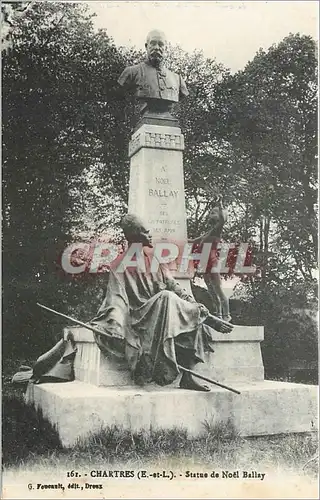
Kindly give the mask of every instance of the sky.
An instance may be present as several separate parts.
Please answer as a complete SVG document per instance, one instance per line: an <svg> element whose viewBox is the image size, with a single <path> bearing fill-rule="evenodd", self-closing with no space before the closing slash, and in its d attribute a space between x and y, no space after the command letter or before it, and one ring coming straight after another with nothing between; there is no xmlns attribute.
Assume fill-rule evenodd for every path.
<svg viewBox="0 0 320 500"><path fill-rule="evenodd" d="M279 42L291 32L309 35L318 40L318 19L319 9L317 1L235 1L163 1L154 2L146 1L88 1L91 11L96 13L94 24L96 28L105 28L118 45L132 45L143 49L146 34L152 29L162 29L172 44L178 44L185 50L202 49L207 57L215 58L219 62L234 71L242 69L261 47L267 49L273 44Z"/></svg>

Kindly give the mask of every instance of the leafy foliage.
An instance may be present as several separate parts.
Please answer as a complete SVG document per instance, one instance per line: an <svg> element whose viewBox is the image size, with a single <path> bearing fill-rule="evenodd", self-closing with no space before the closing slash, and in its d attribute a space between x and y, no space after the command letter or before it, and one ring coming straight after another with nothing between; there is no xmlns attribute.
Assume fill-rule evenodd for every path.
<svg viewBox="0 0 320 500"><path fill-rule="evenodd" d="M309 37L297 35L290 35L277 46L273 46L266 52L260 51L245 69L224 82L226 99L229 105L226 115L230 139L237 161L234 166L234 173L240 181L240 187L235 194L235 198L245 204L246 231L255 231L259 239L260 255L262 266L262 276L269 280L288 279L288 284L303 279L312 283L312 271L316 265L317 246L316 211L317 193L316 189L317 173L316 141L317 89L317 66L315 52L315 42Z"/></svg>
<svg viewBox="0 0 320 500"><path fill-rule="evenodd" d="M11 347L35 349L35 345L51 344L53 337L46 332L53 329L49 320L40 321L35 303L50 297L48 302L63 310L76 291L72 280L57 273L57 257L71 237L70 232L79 207L72 196L72 187L83 171L102 159L106 163L110 162L110 173L121 155L125 157L123 127L114 127L116 109L113 99L116 78L123 58L107 35L102 32L95 34L85 8L79 4L36 3L16 25L13 50L4 55L3 66L3 113L4 133L3 137L4 251L4 283L6 290L4 335L5 347ZM108 185L113 189L112 178ZM39 336L48 336L46 341Z"/></svg>

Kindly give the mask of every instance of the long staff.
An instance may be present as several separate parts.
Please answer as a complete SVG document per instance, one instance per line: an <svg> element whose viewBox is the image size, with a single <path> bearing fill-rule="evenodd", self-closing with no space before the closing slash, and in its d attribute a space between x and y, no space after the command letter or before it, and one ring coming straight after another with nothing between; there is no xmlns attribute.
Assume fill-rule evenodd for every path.
<svg viewBox="0 0 320 500"><path fill-rule="evenodd" d="M37 303L38 306L54 314L62 317L69 320L75 324L80 325L98 334L103 335L109 338L115 338L114 336L107 333L89 324L76 319L50 308L39 303ZM228 386L224 385L209 378L201 375L191 370L181 366L182 365L177 365L182 372L186 372L198 378L213 384L237 394L241 394L240 392Z"/></svg>

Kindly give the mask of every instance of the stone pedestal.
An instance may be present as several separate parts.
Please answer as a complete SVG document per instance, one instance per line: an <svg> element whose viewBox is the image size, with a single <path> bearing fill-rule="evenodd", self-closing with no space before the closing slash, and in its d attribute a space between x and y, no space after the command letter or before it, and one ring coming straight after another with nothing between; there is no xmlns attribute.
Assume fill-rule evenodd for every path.
<svg viewBox="0 0 320 500"><path fill-rule="evenodd" d="M154 242L161 241L173 242L182 250L187 240L187 233L184 186L183 163L184 140L180 127L149 124L142 124L138 130L133 134L129 145L130 169L129 196L129 211L141 217L146 223L152 235ZM175 278L179 280L182 286L190 292L189 278L192 272L181 273L177 272L178 260L170 266Z"/></svg>
<svg viewBox="0 0 320 500"><path fill-rule="evenodd" d="M212 424L231 421L242 436L251 436L286 433L305 432L316 430L318 417L317 404L317 386L269 381L250 383L233 383L234 388L240 391L240 396L214 386L210 393L203 393L171 387L160 387L152 384L144 389L135 386L117 387L98 387L78 381L60 384L49 383L40 385L29 385L26 396L27 401L32 402L36 407L40 407L43 413L57 429L64 447L73 446L79 438L84 438L105 428L115 425L134 432L155 430L186 429L190 437L197 437L205 432L205 421Z"/></svg>
<svg viewBox="0 0 320 500"><path fill-rule="evenodd" d="M249 383L263 382L264 378L264 369L260 344L264 339L264 328L260 326L235 326L232 332L227 335L216 332L214 332L214 353L205 353L205 364L198 363L196 370L198 373L223 383L227 383L232 386L233 382L240 383Z"/></svg>
<svg viewBox="0 0 320 500"><path fill-rule="evenodd" d="M58 430L63 445L67 447L75 444L79 438L84 438L104 427L115 425L136 432L142 430L184 428L190 436L200 436L205 430L204 424L231 421L242 436L316 431L318 423L318 390L316 386L280 382L264 381L260 343L263 339L263 327L236 327L230 335L215 334L215 352L207 355L207 364L197 364L196 371L228 385L240 391L240 396L212 384L210 393L178 389L179 378L170 386L162 387L152 384L142 387L133 385L129 373L124 365L103 356L94 341L92 333L84 328L69 328L64 331L73 330L78 349L75 361L76 381L65 383L48 383L36 385L30 384L26 394L26 400L41 409L43 413Z"/></svg>
<svg viewBox="0 0 320 500"><path fill-rule="evenodd" d="M233 331L228 336L214 331L213 337L215 344L213 353L205 353L205 364L199 363L195 370L205 376L221 382L256 382L264 380L264 369L261 354L260 343L263 339L263 327L255 327L235 326ZM116 386L131 386L133 383L125 362L120 361L110 357L106 357L95 343L93 333L85 328L81 327L71 327L65 329L65 336L71 330L77 344L78 351L75 360L75 376L77 380L97 386L111 387ZM172 385L178 386L179 378Z"/></svg>
<svg viewBox="0 0 320 500"><path fill-rule="evenodd" d="M143 124L133 135L129 145L130 169L129 196L129 211L142 217L147 223L154 240L171 240L185 243L187 239L183 167L183 160L182 153L184 149L184 140L180 128L160 125Z"/></svg>
<svg viewBox="0 0 320 500"><path fill-rule="evenodd" d="M64 329L65 339L69 331L71 331L77 344L77 352L74 363L75 379L96 386L125 386L132 385L132 381L126 363L121 360L107 357L102 353L95 341L93 332L83 327L72 327Z"/></svg>

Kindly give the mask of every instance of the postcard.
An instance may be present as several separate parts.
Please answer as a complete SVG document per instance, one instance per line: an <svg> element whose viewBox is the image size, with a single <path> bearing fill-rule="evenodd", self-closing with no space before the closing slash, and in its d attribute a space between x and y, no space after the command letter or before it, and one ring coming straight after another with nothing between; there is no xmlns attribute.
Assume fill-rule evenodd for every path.
<svg viewBox="0 0 320 500"><path fill-rule="evenodd" d="M2 2L2 157L3 229L2 434L2 499L125 499L318 498L317 219L318 3L314 1L263 2L235 1L50 1Z"/></svg>

